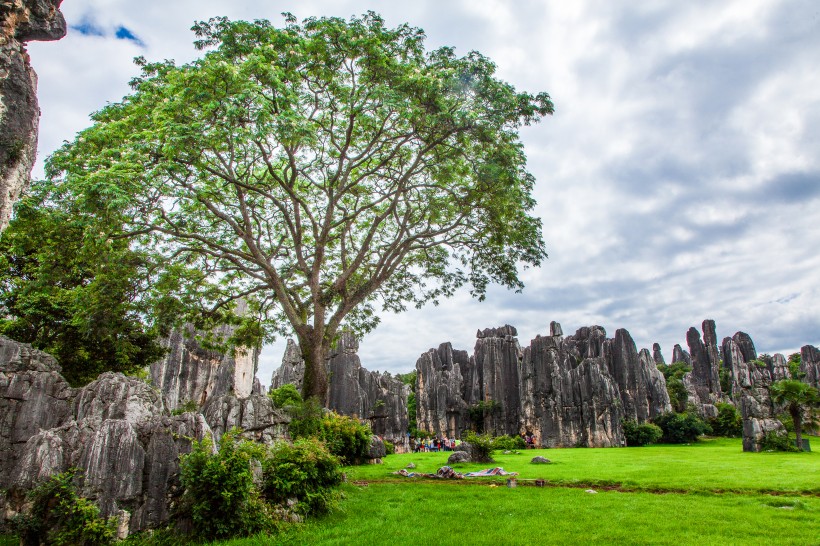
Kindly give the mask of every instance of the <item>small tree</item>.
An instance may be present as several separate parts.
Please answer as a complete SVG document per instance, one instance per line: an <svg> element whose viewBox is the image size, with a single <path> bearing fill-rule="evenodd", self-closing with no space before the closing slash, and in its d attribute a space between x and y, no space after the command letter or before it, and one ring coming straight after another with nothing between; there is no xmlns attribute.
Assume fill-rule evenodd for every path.
<svg viewBox="0 0 820 546"><path fill-rule="evenodd" d="M798 380L790 379L784 379L771 384L770 393L772 400L775 404L784 405L792 418L794 425L797 447L802 451L802 432L803 412L805 408L810 412L820 404L820 395L817 389L809 385Z"/></svg>

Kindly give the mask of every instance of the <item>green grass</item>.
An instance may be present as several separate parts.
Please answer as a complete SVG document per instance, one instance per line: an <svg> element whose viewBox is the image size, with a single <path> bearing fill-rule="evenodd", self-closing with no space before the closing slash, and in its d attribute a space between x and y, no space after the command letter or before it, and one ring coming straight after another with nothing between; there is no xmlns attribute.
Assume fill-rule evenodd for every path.
<svg viewBox="0 0 820 546"><path fill-rule="evenodd" d="M463 473L491 466L500 466L509 471L519 472L519 479L543 478L554 484L577 485L620 485L627 489L684 491L689 492L800 492L820 494L820 452L802 453L742 453L740 439L708 439L691 445L660 445L637 448L565 449L526 450L516 454L505 455L497 451L494 455L496 462L490 465L476 463L453 465L456 470ZM391 474L411 462L417 465L416 472L433 473L447 462L448 452L393 455L385 458L384 464L347 468L349 480L364 481L391 479L408 480ZM534 465L529 462L537 454L552 460L551 465Z"/></svg>
<svg viewBox="0 0 820 546"><path fill-rule="evenodd" d="M577 488L494 487L456 482L416 482L408 484L372 483L365 487L348 487L342 511L275 537L261 537L218 543L222 546L251 546L273 544L388 544L395 545L427 543L446 544L696 544L700 546L712 544L817 544L820 539L820 499L813 497L771 497L759 495L669 494L602 492L591 494Z"/></svg>

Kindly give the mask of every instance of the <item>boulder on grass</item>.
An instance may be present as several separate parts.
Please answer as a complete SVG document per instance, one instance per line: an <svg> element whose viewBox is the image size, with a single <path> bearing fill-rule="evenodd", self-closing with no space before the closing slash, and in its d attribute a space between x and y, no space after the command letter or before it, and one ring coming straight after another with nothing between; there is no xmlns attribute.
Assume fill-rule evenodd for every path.
<svg viewBox="0 0 820 546"><path fill-rule="evenodd" d="M531 463L534 464L551 464L550 460L544 457L540 456L535 456L537 457L532 458Z"/></svg>
<svg viewBox="0 0 820 546"><path fill-rule="evenodd" d="M468 452L464 451L456 451L451 454L448 459L448 464L462 463L467 462L471 462L472 460Z"/></svg>

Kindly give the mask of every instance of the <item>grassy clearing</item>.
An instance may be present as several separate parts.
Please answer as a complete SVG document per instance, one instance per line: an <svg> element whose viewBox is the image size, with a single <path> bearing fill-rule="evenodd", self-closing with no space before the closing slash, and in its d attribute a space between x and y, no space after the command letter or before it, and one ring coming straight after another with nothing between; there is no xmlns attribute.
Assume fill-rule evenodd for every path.
<svg viewBox="0 0 820 546"><path fill-rule="evenodd" d="M516 454L495 453L495 465L519 473L519 479L543 478L553 484L572 485L616 485L635 490L665 490L692 492L775 492L820 494L820 452L802 453L744 453L738 439L710 439L690 445L660 445L636 448L526 450ZM387 480L391 479L408 480L391 473L413 462L418 472L433 473L448 460L449 452L393 455L386 458L383 465L352 467L347 469L349 479L355 481ZM452 466L459 472L467 472L493 465L469 463ZM551 465L534 465L529 462L537 454L552 460Z"/></svg>
<svg viewBox="0 0 820 546"><path fill-rule="evenodd" d="M277 537L261 537L220 543L221 546L251 546L273 544L414 544L430 542L441 544L677 544L816 544L820 535L820 499L813 497L773 497L758 495L669 494L605 492L590 494L581 489L520 487L512 489L454 482L415 482L410 484L372 483L366 487L349 487L342 511Z"/></svg>

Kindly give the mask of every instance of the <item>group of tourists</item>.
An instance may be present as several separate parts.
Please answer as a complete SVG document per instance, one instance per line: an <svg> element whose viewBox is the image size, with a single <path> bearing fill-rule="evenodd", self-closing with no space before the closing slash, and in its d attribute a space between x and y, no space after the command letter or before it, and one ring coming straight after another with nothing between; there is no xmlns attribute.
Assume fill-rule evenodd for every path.
<svg viewBox="0 0 820 546"><path fill-rule="evenodd" d="M410 444L414 452L428 452L451 451L457 451L461 443L461 439L447 438L436 438L410 438Z"/></svg>

